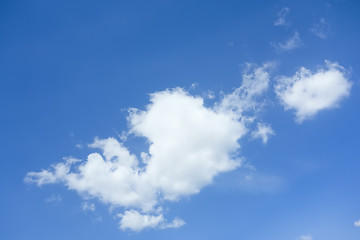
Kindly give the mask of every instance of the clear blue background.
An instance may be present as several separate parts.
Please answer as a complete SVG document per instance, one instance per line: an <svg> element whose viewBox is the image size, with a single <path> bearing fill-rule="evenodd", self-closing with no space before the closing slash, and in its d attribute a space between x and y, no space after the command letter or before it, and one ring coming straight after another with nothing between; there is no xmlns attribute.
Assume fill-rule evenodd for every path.
<svg viewBox="0 0 360 240"><path fill-rule="evenodd" d="M295 239L302 235L312 235L314 240L359 240L360 228L354 227L354 221L360 219L360 126L360 90L359 86L360 52L360 3L356 1L226 1L217 0L191 1L185 0L129 1L5 1L0 2L0 55L1 159L0 190L0 239L10 239L233 239L260 240ZM217 177L213 185L206 187L200 194L166 205L170 209L167 216L179 216L188 223L179 229L147 230L139 233L121 232L107 207L96 202L96 213L81 211L82 199L74 192L67 191L64 186L56 185L39 188L25 184L23 180L26 173L43 169L69 155L84 159L90 150L74 148L76 144L90 143L95 136L103 137L116 136L126 129L126 107L143 108L148 102L148 93L178 86L189 89L194 81L200 85L189 92L203 95L207 90L228 92L240 85L242 64L249 62L277 61L278 65L274 74L291 75L301 66L314 69L323 63L325 58L336 62L350 70L353 87L349 98L345 99L337 109L322 112L313 119L299 125L294 122L292 113L283 110L274 97L274 105L263 114L262 118L271 124L276 133L266 145L247 139L242 139L242 154L256 167L259 174L276 177L281 182L271 186L241 187L242 169ZM278 55L270 42L282 42L292 36L295 31L299 32L304 46ZM327 39L319 39L309 29L323 17L331 27L331 33ZM287 18L292 24L286 28L273 26L278 10L286 6L291 10ZM142 145L135 139L129 139L129 148L136 152ZM54 195L61 196L62 201L49 203L44 200ZM96 221L100 215L103 221Z"/></svg>

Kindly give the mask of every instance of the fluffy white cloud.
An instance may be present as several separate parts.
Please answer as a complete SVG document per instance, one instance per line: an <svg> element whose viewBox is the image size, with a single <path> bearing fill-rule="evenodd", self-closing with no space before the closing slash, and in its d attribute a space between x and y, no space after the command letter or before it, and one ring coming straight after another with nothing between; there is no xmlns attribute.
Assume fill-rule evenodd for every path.
<svg viewBox="0 0 360 240"><path fill-rule="evenodd" d="M287 51L291 51L292 50L301 47L303 44L299 34L296 30L294 34L291 38L282 43L272 44L279 53Z"/></svg>
<svg viewBox="0 0 360 240"><path fill-rule="evenodd" d="M137 231L147 227L170 228L179 227L185 223L177 218L169 224L161 213L154 213L163 200L175 201L182 197L198 193L205 186L211 183L214 177L220 173L233 170L241 165L241 160L234 155L239 148L238 140L246 133L246 126L229 112L217 110L205 107L202 98L191 96L181 88L153 93L151 97L151 102L144 111L132 109L129 114L130 133L146 138L149 144L149 151L141 153L141 161L120 142L113 138L97 139L88 147L100 149L101 153L95 152L88 155L87 160L82 162L73 158L66 158L64 162L59 163L48 169L37 172L30 172L25 176L25 181L35 183L39 186L54 183L62 183L71 189L88 198L96 198L114 207L120 207L126 210L121 216L120 229L129 229ZM82 206L87 210L94 209L91 205Z"/></svg>
<svg viewBox="0 0 360 240"><path fill-rule="evenodd" d="M209 109L204 107L202 98L190 96L180 88L172 91L165 91L152 94L151 99L152 104L149 105L145 111L132 111L129 117L132 132L137 135L146 137L150 143L149 150L149 159L146 167L146 171L143 177L145 182L161 190L164 198L168 200L175 200L181 196L198 193L202 187L210 183L215 175L221 172L232 170L240 165L239 159L232 159L229 154L233 153L239 147L237 140L245 134L245 129L244 125L234 119L231 115Z"/></svg>
<svg viewBox="0 0 360 240"><path fill-rule="evenodd" d="M354 223L355 228L356 227L360 227L360 220L356 221Z"/></svg>
<svg viewBox="0 0 360 240"><path fill-rule="evenodd" d="M336 63L326 61L326 66L320 69L314 73L304 67L301 68L294 76L288 77L281 77L275 87L275 91L285 109L291 109L295 110L296 120L299 124L306 119L316 115L321 110L336 107L343 98L349 95L352 83L347 78L345 69Z"/></svg>
<svg viewBox="0 0 360 240"><path fill-rule="evenodd" d="M140 231L146 228L159 228L163 229L170 228L178 228L184 225L185 223L184 221L178 218L175 218L172 222L168 223L162 214L158 215L154 215L142 214L135 210L128 210L130 211L126 211L122 214L117 215L121 218L120 223L119 221L120 229L125 230Z"/></svg>
<svg viewBox="0 0 360 240"><path fill-rule="evenodd" d="M298 240L312 240L313 239L311 235L306 235L299 237Z"/></svg>
<svg viewBox="0 0 360 240"><path fill-rule="evenodd" d="M259 123L257 125L257 129L251 133L252 138L261 138L264 144L266 144L270 135L275 135L275 133L271 126L265 124Z"/></svg>
<svg viewBox="0 0 360 240"><path fill-rule="evenodd" d="M251 132L251 138L261 138L265 144L270 136L275 134L268 124L258 124L256 130L250 131L257 119L257 113L264 105L263 95L269 89L270 79L270 72L274 67L274 63L266 63L261 66L248 64L243 74L241 86L229 94L223 95L221 99L211 107L205 107L203 98L192 96L181 88L157 92L150 95L150 102L144 110L130 109L128 117L129 130L124 133L121 142L115 138L97 139L88 147L95 149L84 161L69 157L47 169L37 172L29 172L25 177L25 182L34 183L40 186L47 184L62 183L69 189L78 192L86 200L94 198L121 210L119 225L122 230L140 231L145 228L178 228L186 223L177 217L169 223L163 216L162 205L165 201L176 201L183 197L199 193L203 187L209 185L218 174L236 169L242 163L237 151L240 147L238 142L247 132ZM278 96L286 109L295 109L297 118L300 122L306 118L316 114L319 110L332 107L343 97L347 95L351 86L345 77L343 68L334 63L328 63L327 69L312 73L304 68L292 77L280 79L275 88ZM140 159L125 146L126 137L131 134L145 139L148 144L148 149L138 154ZM83 211L95 211L95 205L84 202Z"/></svg>
<svg viewBox="0 0 360 240"><path fill-rule="evenodd" d="M274 22L275 27L276 26L290 26L290 24L286 19L286 18L290 11L290 9L286 7L282 8L277 14L278 19Z"/></svg>

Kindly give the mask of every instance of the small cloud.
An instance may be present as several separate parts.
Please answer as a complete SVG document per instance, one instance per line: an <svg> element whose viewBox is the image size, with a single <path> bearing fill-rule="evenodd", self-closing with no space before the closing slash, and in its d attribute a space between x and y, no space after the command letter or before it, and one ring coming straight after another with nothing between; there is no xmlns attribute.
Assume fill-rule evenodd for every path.
<svg viewBox="0 0 360 240"><path fill-rule="evenodd" d="M83 202L81 207L84 212L88 212L89 211L94 212L95 210L95 204L93 203Z"/></svg>
<svg viewBox="0 0 360 240"><path fill-rule="evenodd" d="M287 21L286 18L290 11L290 9L286 7L282 8L277 14L277 18L278 17L276 21L274 22L274 26L289 26L291 25L290 22Z"/></svg>
<svg viewBox="0 0 360 240"><path fill-rule="evenodd" d="M258 99L269 89L270 75L271 71L274 69L276 64L273 62L267 62L260 66L254 65L256 64L247 63L243 72L242 78L242 82L241 86L237 88L231 93L224 96L220 103L217 104L217 110L221 112L230 112L239 116L244 117L243 114L245 112L257 110L261 105L262 102Z"/></svg>
<svg viewBox="0 0 360 240"><path fill-rule="evenodd" d="M316 115L319 111L336 107L341 100L349 95L352 84L348 79L345 69L336 63L333 63L329 61L325 61L326 65L325 67L320 69L314 73L304 67L301 68L294 76L288 77L281 77L275 87L275 91L282 104L286 110L291 109L295 110L296 120L299 123Z"/></svg>
<svg viewBox="0 0 360 240"><path fill-rule="evenodd" d="M311 235L304 235L302 236L301 236L297 239L300 240L312 240L313 239Z"/></svg>
<svg viewBox="0 0 360 240"><path fill-rule="evenodd" d="M360 227L360 220L356 221L354 223L355 228L356 227Z"/></svg>
<svg viewBox="0 0 360 240"><path fill-rule="evenodd" d="M276 43L278 44L271 43L271 45L273 45L278 53L284 52L286 51L290 51L297 48L301 47L303 44L303 43L298 32L296 30L294 34L290 39L282 43Z"/></svg>
<svg viewBox="0 0 360 240"><path fill-rule="evenodd" d="M124 142L127 140L129 133L125 131L122 131L121 134L118 135L119 139Z"/></svg>
<svg viewBox="0 0 360 240"><path fill-rule="evenodd" d="M172 228L177 228L181 227L186 224L185 221L184 221L181 219L176 217L173 221L169 223L166 223L160 227L163 229Z"/></svg>
<svg viewBox="0 0 360 240"><path fill-rule="evenodd" d="M75 147L79 149L82 149L83 147L83 145L81 144L76 144Z"/></svg>
<svg viewBox="0 0 360 240"><path fill-rule="evenodd" d="M207 91L207 92L204 98L209 99L214 99L215 97L215 95L213 91Z"/></svg>
<svg viewBox="0 0 360 240"><path fill-rule="evenodd" d="M313 25L311 29L310 27L310 31L316 36L322 39L327 39L327 37L331 34L331 30L330 26L326 20L322 18L321 18L319 22Z"/></svg>
<svg viewBox="0 0 360 240"><path fill-rule="evenodd" d="M121 218L121 219L119 223L120 225L120 229L124 231L126 230L139 231L140 231L146 228L158 228L162 229L171 228L178 228L184 225L185 223L184 221L178 218L175 218L172 222L168 223L166 221L162 214L156 216L154 215L142 214L135 210L128 210L130 211L125 211L124 214L120 214L117 216Z"/></svg>
<svg viewBox="0 0 360 240"><path fill-rule="evenodd" d="M60 195L53 195L55 194L52 195L44 200L46 201L44 202L51 203L58 203L62 201L62 199Z"/></svg>
<svg viewBox="0 0 360 240"><path fill-rule="evenodd" d="M251 133L252 139L261 138L264 144L266 144L270 135L275 135L275 133L271 126L265 124L259 123L257 125L257 129Z"/></svg>
<svg viewBox="0 0 360 240"><path fill-rule="evenodd" d="M190 87L190 89L196 89L194 88L198 87L199 84L195 82L196 83L192 83Z"/></svg>

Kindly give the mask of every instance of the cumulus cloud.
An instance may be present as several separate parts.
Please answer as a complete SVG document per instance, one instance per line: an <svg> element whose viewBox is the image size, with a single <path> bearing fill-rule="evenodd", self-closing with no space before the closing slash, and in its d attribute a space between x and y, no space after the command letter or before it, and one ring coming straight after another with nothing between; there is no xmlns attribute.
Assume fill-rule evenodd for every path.
<svg viewBox="0 0 360 240"><path fill-rule="evenodd" d="M282 43L272 44L275 48L278 53L289 51L290 51L297 48L301 47L303 44L299 34L296 30L294 34L294 35L286 41Z"/></svg>
<svg viewBox="0 0 360 240"><path fill-rule="evenodd" d="M175 218L172 222L168 223L162 214L158 215L152 215L142 214L135 210L128 210L130 211L126 211L122 214L117 215L121 218L120 223L119 221L120 229L125 230L140 231L146 228L159 228L163 229L170 228L178 228L184 225L185 223L184 221L178 218Z"/></svg>
<svg viewBox="0 0 360 240"><path fill-rule="evenodd" d="M360 220L356 221L354 223L355 228L356 227L360 227Z"/></svg>
<svg viewBox="0 0 360 240"><path fill-rule="evenodd" d="M145 182L160 189L164 198L168 200L176 200L178 197L198 193L202 187L210 183L215 175L221 172L232 170L240 165L240 160L231 158L231 153L234 153L239 147L237 140L245 134L245 126L230 115L204 107L202 98L190 96L181 89L175 89L156 93L151 96L151 103L145 111L133 110L128 118L131 125L131 132L139 136L147 138L150 144L148 153L149 157L144 178Z"/></svg>
<svg viewBox="0 0 360 240"><path fill-rule="evenodd" d="M275 26L290 26L290 24L286 19L286 18L290 11L290 9L286 7L282 8L277 14L277 18L278 17L276 21L274 23Z"/></svg>
<svg viewBox="0 0 360 240"><path fill-rule="evenodd" d="M270 135L275 135L275 133L271 126L265 124L259 123L257 125L257 129L251 133L252 138L256 139L257 138L261 138L264 144L266 144Z"/></svg>
<svg viewBox="0 0 360 240"><path fill-rule="evenodd" d="M326 66L314 72L312 72L304 67L300 68L293 77L281 77L275 87L275 91L285 109L295 110L296 120L299 123L316 115L319 111L336 107L343 98L348 96L352 85L350 81L348 80L346 72L344 68L336 63L333 63L325 60Z"/></svg>
<svg viewBox="0 0 360 240"><path fill-rule="evenodd" d="M25 182L34 183L39 186L55 183L62 183L70 189L74 190L87 199L96 198L114 208L119 207L125 210L120 216L120 228L138 231L144 228L176 228L181 226L185 223L177 217L169 223L157 209L165 201L175 201L183 197L199 193L202 188L212 182L214 177L220 173L233 170L241 165L241 159L236 153L240 146L238 141L247 131L245 124L241 121L230 111L220 111L221 109L204 107L203 98L192 96L182 89L176 88L151 94L150 103L145 110L130 109L128 119L130 128L129 133L146 139L149 145L148 151L140 153L140 159L129 151L121 142L114 138L97 139L88 147L100 150L90 154L85 161L69 157L47 169L37 172L29 172L25 178ZM91 210L96 208L92 205L87 203L83 206L83 210ZM249 86L247 90L250 95L260 90L253 90Z"/></svg>
<svg viewBox="0 0 360 240"><path fill-rule="evenodd" d="M314 238L310 235L303 235L305 236L301 236L297 239L300 240L311 240Z"/></svg>
<svg viewBox="0 0 360 240"><path fill-rule="evenodd" d="M314 35L322 39L326 39L329 35L331 33L331 29L329 24L328 23L325 19L321 18L318 23L314 24L310 30Z"/></svg>
<svg viewBox="0 0 360 240"><path fill-rule="evenodd" d="M25 182L42 186L48 184L60 183L75 191L86 200L82 206L84 211L95 211L95 205L85 202L90 199L97 199L119 212L119 229L124 230L140 231L146 228L156 228L160 229L181 227L186 222L176 217L169 221L164 217L163 204L167 201L177 201L182 198L197 194L219 174L234 170L242 165L242 156L239 156L239 140L250 132L252 138L261 138L265 144L274 132L269 124L257 123L257 113L264 107L264 96L270 86L270 73L275 63L266 63L260 66L248 63L242 76L242 85L228 94L223 94L221 98L211 106L205 106L203 97L189 95L182 87L156 92L150 95L150 102L143 110L129 109L128 119L129 129L122 135L139 137L146 141L148 147L141 152L133 153L124 145L127 138L116 139L111 137L103 139L95 138L94 142L87 146L94 151L84 160L68 157L63 161L41 171L26 173ZM280 79L275 87L276 93L286 109L295 109L297 118L300 122L323 108L329 108L347 94L351 85L344 76L344 69L336 64L328 63L327 69L322 69L315 73L303 69L292 77Z"/></svg>

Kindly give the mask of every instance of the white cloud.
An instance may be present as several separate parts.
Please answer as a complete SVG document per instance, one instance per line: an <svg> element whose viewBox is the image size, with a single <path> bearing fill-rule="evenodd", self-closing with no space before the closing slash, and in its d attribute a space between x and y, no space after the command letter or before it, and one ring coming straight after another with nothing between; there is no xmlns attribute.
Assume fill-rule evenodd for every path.
<svg viewBox="0 0 360 240"><path fill-rule="evenodd" d="M356 227L360 227L360 220L356 221L354 223L355 228Z"/></svg>
<svg viewBox="0 0 360 240"><path fill-rule="evenodd" d="M313 25L311 29L310 30L313 34L322 39L326 39L329 35L331 33L331 29L329 24L328 23L325 19L321 18L319 22Z"/></svg>
<svg viewBox="0 0 360 240"><path fill-rule="evenodd" d="M83 202L81 207L84 212L88 212L89 211L94 212L95 210L95 204L93 203Z"/></svg>
<svg viewBox="0 0 360 240"><path fill-rule="evenodd" d="M213 91L207 91L207 92L204 97L206 99L215 99L215 95Z"/></svg>
<svg viewBox="0 0 360 240"><path fill-rule="evenodd" d="M264 95L269 88L271 71L274 67L275 63L266 63L261 66L247 64L242 77L242 84L231 93L223 95L219 102L210 107L205 107L203 98L191 95L181 88L156 92L150 95L150 102L144 110L130 109L128 117L129 130L123 133L120 141L114 138L98 139L88 146L95 149L84 161L69 157L45 170L27 173L23 181L41 186L47 184L62 183L69 189L78 192L86 201L95 198L109 205L111 209L121 209L120 229L127 230L140 231L145 228L156 228L160 229L181 227L186 222L176 217L170 223L164 218L162 207L165 201L176 201L184 197L199 193L206 186L212 183L214 177L224 172L234 170L242 165L242 157L237 153L240 147L238 142L247 132L251 132L251 138L261 138L265 144L274 132L269 125L259 123L256 130L250 131L257 119L257 113L264 105ZM328 63L327 70L321 69L316 73L312 73L304 68L292 77L280 79L275 88L278 96L286 109L296 109L297 120L301 121L322 109L331 107L347 94L351 85L344 76L344 68L332 63ZM148 144L148 148L136 156L123 144L130 135L143 138ZM95 211L95 205L85 202L82 207L84 211ZM310 91L309 97L303 90ZM273 186L279 182L275 178ZM255 183L264 181L257 179Z"/></svg>
<svg viewBox="0 0 360 240"><path fill-rule="evenodd" d="M83 149L83 145L81 144L76 144L75 147L79 149Z"/></svg>
<svg viewBox="0 0 360 240"><path fill-rule="evenodd" d="M257 138L261 138L264 144L266 144L270 135L275 135L275 133L271 126L265 124L259 123L257 125L257 129L251 133L252 138L256 139Z"/></svg>
<svg viewBox="0 0 360 240"><path fill-rule="evenodd" d="M162 229L173 228L178 228L186 224L185 221L181 220L183 219L178 218L174 218L172 222L163 224L161 227Z"/></svg>
<svg viewBox="0 0 360 240"><path fill-rule="evenodd" d="M204 107L202 98L190 96L181 89L176 89L172 91L169 90L152 94L151 99L152 103L147 107L146 111L133 111L128 119L131 124L131 131L135 134L141 136L146 137L150 143L149 150L150 159L146 168L146 173L143 177L145 182L161 190L164 198L170 200L175 200L181 196L194 194L199 192L202 187L210 183L215 175L221 172L232 170L240 165L240 161L236 159L232 159L229 154L235 151L239 147L237 140L245 134L245 127L239 122L233 119L231 115L209 109Z"/></svg>
<svg viewBox="0 0 360 240"><path fill-rule="evenodd" d="M274 22L275 27L276 26L290 26L290 24L286 19L286 18L290 11L290 9L286 7L282 8L277 14L278 19Z"/></svg>
<svg viewBox="0 0 360 240"><path fill-rule="evenodd" d="M262 102L259 98L267 91L269 87L270 77L270 71L275 67L275 63L271 62L268 62L259 67L253 64L247 64L242 77L242 83L240 87L235 89L232 93L224 96L220 103L216 106L218 111L226 112L231 113L235 113L238 118L244 117L244 113L248 111L255 112Z"/></svg>
<svg viewBox="0 0 360 240"><path fill-rule="evenodd" d="M318 70L314 73L304 67L302 67L293 77L281 77L275 87L275 91L285 109L291 109L295 110L296 120L299 123L317 114L319 111L336 107L343 98L349 95L352 83L347 79L345 69L336 63L326 61L326 66Z"/></svg>
<svg viewBox="0 0 360 240"><path fill-rule="evenodd" d="M301 47L303 44L300 37L299 33L296 30L294 34L290 39L282 43L274 44L272 44L279 53L287 51L290 51L297 48Z"/></svg>
<svg viewBox="0 0 360 240"><path fill-rule="evenodd" d="M141 154L140 160L134 155L120 142L113 138L97 139L88 147L100 149L101 153L95 152L88 155L87 160L80 163L77 159L65 157L64 161L39 172L29 172L25 178L26 182L35 183L39 186L54 183L62 183L70 189L76 191L86 199L96 198L114 208L119 207L125 210L120 222L120 229L131 229L137 231L147 227L168 228L174 228L182 226L184 222L177 218L169 224L160 212L155 211L164 200L173 201L185 196L199 193L202 188L211 183L214 177L220 173L233 170L241 165L241 160L234 155L239 148L238 140L247 132L245 125L229 112L218 111L213 108L204 107L203 98L191 96L181 88L157 92L151 95L151 102L144 111L132 109L129 114L130 133L147 139L149 146L148 151ZM85 209L90 210L96 208L86 204Z"/></svg>
<svg viewBox="0 0 360 240"><path fill-rule="evenodd" d="M314 238L310 235L306 235L299 237L298 240L311 240Z"/></svg>
<svg viewBox="0 0 360 240"><path fill-rule="evenodd" d="M120 214L119 217L121 217L120 224L120 229L125 230L129 229L135 231L140 231L144 229L145 228L154 228L156 227L163 222L164 222L164 218L163 215L153 216L140 214L138 211L132 210L128 211L125 211L124 214Z"/></svg>
<svg viewBox="0 0 360 240"><path fill-rule="evenodd" d="M125 230L140 231L146 228L159 228L163 229L170 228L178 228L184 225L185 223L184 221L178 218L175 218L171 223L167 223L165 218L164 218L162 214L158 215L154 215L142 214L135 210L128 210L130 211L125 211L124 214L120 214L118 215L121 219L119 223L120 227L121 230Z"/></svg>

